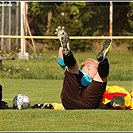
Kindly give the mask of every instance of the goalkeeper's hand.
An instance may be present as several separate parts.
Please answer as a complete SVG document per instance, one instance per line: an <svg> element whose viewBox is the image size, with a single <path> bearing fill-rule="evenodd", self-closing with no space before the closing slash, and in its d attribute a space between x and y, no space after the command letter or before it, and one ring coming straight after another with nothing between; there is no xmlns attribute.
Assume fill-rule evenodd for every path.
<svg viewBox="0 0 133 133"><path fill-rule="evenodd" d="M125 104L125 100L123 96L115 96L111 101L112 108L113 107L119 107Z"/></svg>
<svg viewBox="0 0 133 133"><path fill-rule="evenodd" d="M65 27L64 26L60 27L62 26L58 26L55 30L55 34L59 37L63 34L64 34L65 30Z"/></svg>

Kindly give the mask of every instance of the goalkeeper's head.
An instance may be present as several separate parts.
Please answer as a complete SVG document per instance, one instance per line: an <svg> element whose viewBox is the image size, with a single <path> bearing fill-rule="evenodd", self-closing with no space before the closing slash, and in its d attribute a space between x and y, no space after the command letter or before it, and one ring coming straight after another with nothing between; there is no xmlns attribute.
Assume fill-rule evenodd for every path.
<svg viewBox="0 0 133 133"><path fill-rule="evenodd" d="M98 63L99 65L98 61L95 60L90 58L88 58L84 60L83 61L81 65L80 69L86 73L92 78L95 78L93 77L97 74L98 68Z"/></svg>

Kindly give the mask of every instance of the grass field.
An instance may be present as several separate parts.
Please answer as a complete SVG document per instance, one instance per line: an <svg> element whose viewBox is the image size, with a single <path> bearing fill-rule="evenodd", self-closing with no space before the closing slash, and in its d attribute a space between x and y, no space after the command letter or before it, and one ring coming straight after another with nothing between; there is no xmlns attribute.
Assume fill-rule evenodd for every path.
<svg viewBox="0 0 133 133"><path fill-rule="evenodd" d="M133 131L133 110L102 110L98 109L94 110L57 110L35 109L30 108L23 110L18 110L12 109L12 101L15 96L21 93L25 94L30 97L31 102L31 106L37 103L51 103L56 102L60 103L60 93L62 88L62 84L63 72L57 63L57 51L41 54L39 56L42 60L37 60L30 57L30 60L25 60L3 61L2 75L3 97L4 101L8 102L9 109L3 110L0 111L0 118L1 122L0 127L0 131L107 131ZM117 85L121 86L125 88L129 91L133 90L133 86L132 82L133 76L133 66L132 53L126 51L124 52L120 50L115 48L115 49L111 50L109 56L110 68L110 72L108 85ZM75 53L75 57L78 59L78 63L81 64L82 60L88 57L95 58L97 52L93 52L79 53L80 52Z"/></svg>
<svg viewBox="0 0 133 133"><path fill-rule="evenodd" d="M62 80L54 80L22 79L2 79L3 93L3 100L8 102L10 109L0 111L0 118L1 122L0 127L0 131L133 131L133 112L130 110L99 110L101 109L93 110L60 110L32 109L18 110L12 109L12 100L19 92L28 95L31 101L31 106L35 104L35 103L39 103L50 102L48 103L56 102L60 102L60 94L62 86ZM132 88L133 90L132 81L110 81L109 80L108 85L118 85L124 87L131 92Z"/></svg>

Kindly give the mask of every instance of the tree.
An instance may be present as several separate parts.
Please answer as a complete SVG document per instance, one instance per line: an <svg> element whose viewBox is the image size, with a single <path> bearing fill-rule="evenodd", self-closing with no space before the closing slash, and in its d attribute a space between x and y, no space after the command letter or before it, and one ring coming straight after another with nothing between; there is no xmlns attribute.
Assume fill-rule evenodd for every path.
<svg viewBox="0 0 133 133"><path fill-rule="evenodd" d="M130 2L129 7L129 11L127 15L128 19L128 23L129 23L131 29L130 30L129 34L132 35L133 31L133 2Z"/></svg>
<svg viewBox="0 0 133 133"><path fill-rule="evenodd" d="M118 3L119 2L114 2L113 5L113 17L114 15L113 20L113 35L115 36L119 35L117 36L122 36L127 35L127 31L129 31L129 26L127 18L129 4L128 2L124 2Z"/></svg>
<svg viewBox="0 0 133 133"><path fill-rule="evenodd" d="M129 27L130 31L129 30L128 35L132 36L133 34L133 2L130 2L129 7L129 11L127 15L128 18L128 22L130 26L130 29ZM133 50L133 40L132 40L128 43L130 44L128 48L131 50Z"/></svg>
<svg viewBox="0 0 133 133"><path fill-rule="evenodd" d="M29 13L28 11L29 17L28 15L29 20L29 24L32 30L32 34L35 35L43 35L48 34L49 30L50 30L49 28L52 15L52 10L54 10L54 3L40 2L29 2Z"/></svg>
<svg viewBox="0 0 133 133"><path fill-rule="evenodd" d="M61 3L61 5L56 5L56 7L53 14L52 23L51 35L53 35L54 32L56 27L59 26L64 26L67 30L68 34L69 32L71 36L80 36L84 35L85 31L83 28L84 28L82 21L82 15L81 17L83 9L85 6L86 8L86 3L84 2L80 3L82 2L63 2L65 3ZM89 44L90 40L70 40L73 41L71 47L74 50L80 50L84 51L85 50L85 46L88 44ZM57 44L55 45L58 46L58 43L54 42L53 44Z"/></svg>
<svg viewBox="0 0 133 133"><path fill-rule="evenodd" d="M34 35L55 35L55 28L58 26L65 26L68 32L72 36L101 36L103 35L108 36L109 34L109 2L30 2L29 5L29 21L33 36ZM127 33L131 33L129 29L130 29L129 24L132 25L132 21L131 16L127 22L127 19L128 7L129 2L124 2L120 3L114 2L113 5L113 35L127 35ZM85 51L88 49L92 49L93 44L95 40L71 40L73 45L71 46L73 50L78 50ZM58 44L57 40L45 40L42 42L52 46L52 48L56 49L57 48L59 44ZM130 16L132 13L131 9L128 15Z"/></svg>

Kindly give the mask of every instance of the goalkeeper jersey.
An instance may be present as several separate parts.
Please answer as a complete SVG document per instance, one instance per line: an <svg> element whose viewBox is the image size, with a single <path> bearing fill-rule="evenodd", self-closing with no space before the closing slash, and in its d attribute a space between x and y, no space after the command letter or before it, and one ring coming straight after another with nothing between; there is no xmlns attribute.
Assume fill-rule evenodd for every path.
<svg viewBox="0 0 133 133"><path fill-rule="evenodd" d="M117 86L107 86L105 91L103 95L102 103L105 104L106 104L111 101L111 99L115 96L123 96L125 100L125 104L120 107L123 109L133 109L133 103L131 93L128 92L125 88Z"/></svg>

